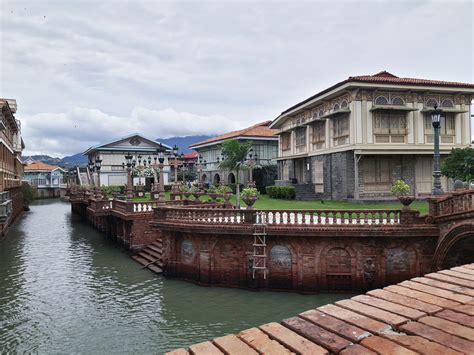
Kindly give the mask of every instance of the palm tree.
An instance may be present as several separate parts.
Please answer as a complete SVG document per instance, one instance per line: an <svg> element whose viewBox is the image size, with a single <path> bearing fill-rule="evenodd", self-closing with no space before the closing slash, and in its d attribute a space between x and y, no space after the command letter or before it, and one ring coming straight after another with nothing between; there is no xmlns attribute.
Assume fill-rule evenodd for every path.
<svg viewBox="0 0 474 355"><path fill-rule="evenodd" d="M248 142L242 143L237 140L229 140L222 142L221 147L222 156L222 160L219 166L220 169L229 171L230 172L235 172L236 180L236 207L240 210L240 171L247 168L246 164L246 160L252 145L252 142Z"/></svg>

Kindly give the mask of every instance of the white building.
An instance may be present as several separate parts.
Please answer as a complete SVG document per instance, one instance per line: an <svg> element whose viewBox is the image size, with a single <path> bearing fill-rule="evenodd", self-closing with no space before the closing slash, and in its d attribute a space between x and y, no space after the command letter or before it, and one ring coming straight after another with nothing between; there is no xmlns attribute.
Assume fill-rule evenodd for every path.
<svg viewBox="0 0 474 355"><path fill-rule="evenodd" d="M152 166L158 163L158 152L162 150L165 154L164 181L164 185L168 184L170 171L169 162L171 148L168 146L147 138L136 133L125 137L89 148L83 154L88 156L89 160L95 162L97 158L101 159L100 182L100 186L123 185L127 184L127 172L125 156L129 154L133 156L137 167L140 159L142 161L141 166L144 167L143 160L148 165L149 160ZM135 186L139 181L148 187L154 182L152 177L146 177L142 175L141 179L136 176L133 180ZM88 178L90 182L97 183L97 172L93 172L88 169Z"/></svg>

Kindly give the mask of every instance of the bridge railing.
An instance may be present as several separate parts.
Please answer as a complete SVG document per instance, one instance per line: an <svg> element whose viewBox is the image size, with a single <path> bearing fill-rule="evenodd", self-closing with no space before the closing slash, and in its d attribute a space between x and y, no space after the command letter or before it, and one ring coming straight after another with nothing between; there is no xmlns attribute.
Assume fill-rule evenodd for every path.
<svg viewBox="0 0 474 355"><path fill-rule="evenodd" d="M402 211L398 210L268 210L264 211L256 210L248 210L226 209L216 206L213 208L185 208L181 207L175 208L166 207L157 209L155 215L156 219L166 222L191 223L230 224L259 223L263 223L267 225L298 226L331 225L397 225L401 223L401 215Z"/></svg>
<svg viewBox="0 0 474 355"><path fill-rule="evenodd" d="M474 211L474 190L466 190L456 191L444 196L437 198L428 198L430 215L434 217L440 217L465 212Z"/></svg>

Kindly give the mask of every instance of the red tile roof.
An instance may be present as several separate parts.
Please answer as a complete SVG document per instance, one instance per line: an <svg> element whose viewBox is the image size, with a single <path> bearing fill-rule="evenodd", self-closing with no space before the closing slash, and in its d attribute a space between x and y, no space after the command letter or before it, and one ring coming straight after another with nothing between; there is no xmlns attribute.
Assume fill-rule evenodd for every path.
<svg viewBox="0 0 474 355"><path fill-rule="evenodd" d="M26 171L39 171L43 170L52 171L58 168L58 166L54 166L38 161L34 161L34 162L27 164L24 169Z"/></svg>
<svg viewBox="0 0 474 355"><path fill-rule="evenodd" d="M447 81L433 80L412 78L408 78L398 77L386 71L382 71L372 75L352 76L347 79L347 81L365 82L386 83L400 84L411 85L423 85L436 86L455 87L459 87L474 88L474 84L470 83L452 82Z"/></svg>
<svg viewBox="0 0 474 355"><path fill-rule="evenodd" d="M272 121L268 121L262 122L247 128L240 130L234 131L221 135L211 138L201 142L195 143L189 146L191 148L205 144L221 141L233 138L242 137L269 137L274 138L278 130L276 129L270 129L269 127Z"/></svg>
<svg viewBox="0 0 474 355"><path fill-rule="evenodd" d="M283 115L301 105L314 99L319 96L337 88L338 87L351 82L388 84L414 86L429 86L452 87L467 88L472 89L474 88L474 84L470 83L452 82L446 81L399 77L387 71L382 71L372 75L349 76L350 77L306 99L302 101L282 112Z"/></svg>
<svg viewBox="0 0 474 355"><path fill-rule="evenodd" d="M195 159L199 157L199 153L195 151L189 153L185 153L184 155L184 159Z"/></svg>

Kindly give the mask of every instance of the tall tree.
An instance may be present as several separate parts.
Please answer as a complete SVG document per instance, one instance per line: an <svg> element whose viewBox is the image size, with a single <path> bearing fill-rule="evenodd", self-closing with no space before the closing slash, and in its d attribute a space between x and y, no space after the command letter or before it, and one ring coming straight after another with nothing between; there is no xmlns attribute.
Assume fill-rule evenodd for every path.
<svg viewBox="0 0 474 355"><path fill-rule="evenodd" d="M240 171L247 168L246 162L249 151L252 145L252 142L248 142L242 143L237 140L229 140L222 142L221 147L222 156L222 160L219 166L220 169L229 171L230 172L235 172L236 182L236 207L240 210Z"/></svg>
<svg viewBox="0 0 474 355"><path fill-rule="evenodd" d="M459 179L463 181L468 181L474 178L474 148L467 147L463 149L457 148L452 149L451 153L446 159L443 163L441 169L442 174L448 177L455 179Z"/></svg>

